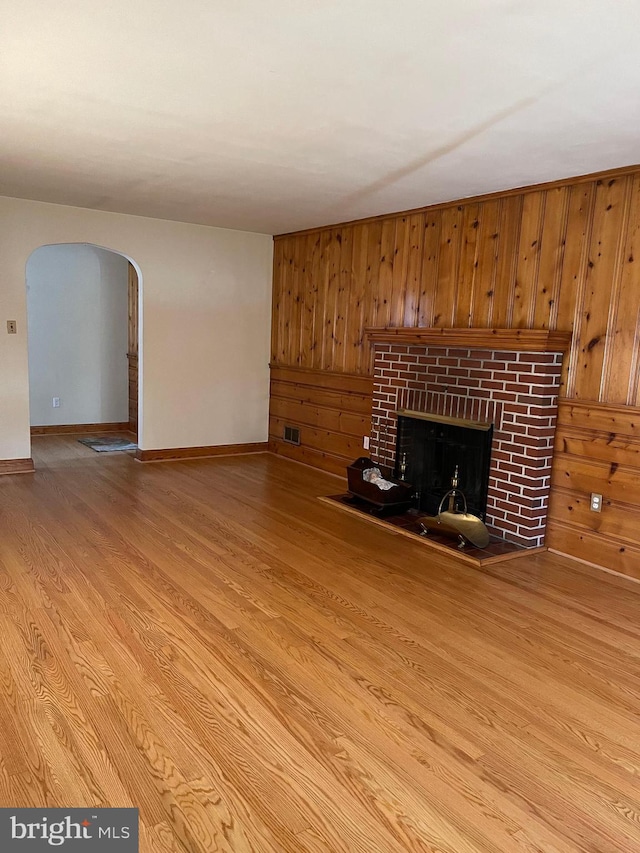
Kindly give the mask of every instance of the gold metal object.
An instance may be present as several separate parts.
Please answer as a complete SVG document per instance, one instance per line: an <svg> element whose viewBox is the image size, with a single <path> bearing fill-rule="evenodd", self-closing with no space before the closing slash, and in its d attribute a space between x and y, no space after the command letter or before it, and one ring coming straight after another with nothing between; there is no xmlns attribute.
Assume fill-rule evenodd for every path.
<svg viewBox="0 0 640 853"><path fill-rule="evenodd" d="M490 535L483 521L478 517L468 512L465 494L454 488L445 494L441 500L436 518L442 532L454 532L461 535L472 544L480 548L484 548L489 544ZM455 495L461 496L464 503L464 512L451 511L451 500L455 501ZM449 505L450 509L443 511L444 502L450 497Z"/></svg>

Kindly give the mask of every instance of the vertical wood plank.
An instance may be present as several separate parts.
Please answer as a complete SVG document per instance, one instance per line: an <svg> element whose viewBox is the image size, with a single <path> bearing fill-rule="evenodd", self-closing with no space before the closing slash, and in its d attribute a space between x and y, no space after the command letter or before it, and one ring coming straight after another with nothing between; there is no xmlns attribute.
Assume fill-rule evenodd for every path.
<svg viewBox="0 0 640 853"><path fill-rule="evenodd" d="M271 349L270 360L271 364L276 364L280 363L279 359L280 347L280 331L279 324L283 321L284 309L281 296L284 276L283 264L284 260L284 238L274 240L273 267L272 298L271 331Z"/></svg>
<svg viewBox="0 0 640 853"><path fill-rule="evenodd" d="M408 216L402 216L396 220L395 239L392 278L392 286L390 302L390 325L396 327L404 325L405 303L407 291L407 278L410 248L410 225Z"/></svg>
<svg viewBox="0 0 640 853"><path fill-rule="evenodd" d="M499 239L499 221L501 205L499 200L482 203L479 215L479 227L477 261L477 267L472 296L470 326L478 328L488 328L492 326L493 309L495 298L495 286L497 270Z"/></svg>
<svg viewBox="0 0 640 853"><path fill-rule="evenodd" d="M348 226L341 229L340 240L340 253L338 287L336 302L334 333L334 356L332 369L345 371L346 348L346 335L350 305L350 296L353 274L352 266L353 260L353 226Z"/></svg>
<svg viewBox="0 0 640 853"><path fill-rule="evenodd" d="M335 330L339 281L341 234L341 229L331 229L326 247L326 258L327 272L326 277L325 306L323 329L323 349L322 370L333 370L335 363Z"/></svg>
<svg viewBox="0 0 640 853"><path fill-rule="evenodd" d="M565 247L565 240L568 218L569 189L565 186L547 191L544 209L538 270L535 283L532 327L542 329L556 327L560 286Z"/></svg>
<svg viewBox="0 0 640 853"><path fill-rule="evenodd" d="M595 203L586 277L585 297L578 333L580 341L580 360L577 368L575 396L579 399L600 400L602 377L612 286L619 271L619 258L622 246L621 229L625 215L624 203L627 183L626 179L611 179L597 182Z"/></svg>
<svg viewBox="0 0 640 853"><path fill-rule="evenodd" d="M512 328L515 284L523 200L522 194L502 199L500 215L498 253L494 292L492 325L496 328Z"/></svg>
<svg viewBox="0 0 640 853"><path fill-rule="evenodd" d="M315 324L317 304L317 282L315 274L318 261L320 242L320 236L315 233L308 233L304 242L304 258L302 272L302 323L300 343L301 354L300 361L301 366L308 368L313 367L313 351L315 347Z"/></svg>
<svg viewBox="0 0 640 853"><path fill-rule="evenodd" d="M580 359L580 340L577 333L583 308L589 248L595 198L595 182L572 187L569 196L566 242L561 276L556 327L559 331L574 331L569 357L564 360L562 384L566 398L574 398L577 371Z"/></svg>
<svg viewBox="0 0 640 853"><path fill-rule="evenodd" d="M453 207L444 209L441 213L441 228L436 290L434 300L434 306L433 327L451 327L454 322L457 299L457 291L461 241L463 207L458 205Z"/></svg>
<svg viewBox="0 0 640 853"><path fill-rule="evenodd" d="M419 326L419 312L423 251L423 242L425 223L425 218L423 214L415 214L409 217L409 254L407 268L406 293L402 326Z"/></svg>
<svg viewBox="0 0 640 853"><path fill-rule="evenodd" d="M299 366L301 355L300 349L302 325L302 267L304 263L303 254L306 241L297 240L293 241L291 253L291 279L289 328L287 346L287 363Z"/></svg>
<svg viewBox="0 0 640 853"><path fill-rule="evenodd" d="M438 273L442 218L440 210L430 212L425 214L423 235L423 257L420 281L420 294L418 310L418 325L422 327L431 327L434 323L434 312Z"/></svg>
<svg viewBox="0 0 640 853"><path fill-rule="evenodd" d="M629 202L619 274L619 288L614 285L608 334L608 349L605 354L602 396L605 402L633 405L637 405L638 385L640 334L640 292L639 283L640 241L640 175L636 175L628 184Z"/></svg>
<svg viewBox="0 0 640 853"><path fill-rule="evenodd" d="M546 196L544 191L524 194L515 285L513 295L512 326L516 328L532 328L542 235L542 227Z"/></svg>
<svg viewBox="0 0 640 853"><path fill-rule="evenodd" d="M317 305L315 315L315 345L313 351L312 368L317 369L322 369L325 362L325 345L327 334L327 327L332 319L329 315L327 292L329 273L329 248L332 238L332 233L329 229L320 233L320 243L318 255L317 270L314 274L317 290Z"/></svg>
<svg viewBox="0 0 640 853"><path fill-rule="evenodd" d="M376 326L389 327L391 319L391 302L393 287L393 268L395 244L395 235L396 223L395 219L385 219L382 223L378 279L378 297L376 307Z"/></svg>
<svg viewBox="0 0 640 853"><path fill-rule="evenodd" d="M272 354L272 361L276 364L286 364L286 337L287 320L289 313L289 303L287 299L287 292L290 270L289 247L291 243L291 238L281 240L280 250L278 254L279 278L279 285L274 304L274 314L277 324L276 333L274 337L274 350Z"/></svg>
<svg viewBox="0 0 640 853"><path fill-rule="evenodd" d="M382 221L378 220L369 224L368 231L367 259L365 293L365 327L372 327L376 325L379 298L380 260L382 249Z"/></svg>
<svg viewBox="0 0 640 853"><path fill-rule="evenodd" d="M364 347L363 331L365 325L367 270L367 257L370 225L366 223L357 223L353 228L352 265L353 274L351 284L350 301L345 338L345 357L344 368L347 373L360 373L368 368L368 363L363 359Z"/></svg>
<svg viewBox="0 0 640 853"><path fill-rule="evenodd" d="M457 296L454 311L453 325L458 328L471 327L472 309L478 258L479 223L480 204L469 204L463 206L461 230L460 257L458 272Z"/></svg>

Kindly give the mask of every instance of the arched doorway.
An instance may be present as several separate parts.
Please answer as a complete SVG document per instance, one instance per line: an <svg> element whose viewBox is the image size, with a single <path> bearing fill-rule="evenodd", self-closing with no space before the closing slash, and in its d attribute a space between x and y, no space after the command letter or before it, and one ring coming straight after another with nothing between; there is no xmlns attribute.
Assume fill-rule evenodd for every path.
<svg viewBox="0 0 640 853"><path fill-rule="evenodd" d="M139 419L138 345L140 321L141 278L139 269L133 260L116 251L89 243L62 243L42 246L32 252L26 267L31 435L52 432L132 430L137 438Z"/></svg>

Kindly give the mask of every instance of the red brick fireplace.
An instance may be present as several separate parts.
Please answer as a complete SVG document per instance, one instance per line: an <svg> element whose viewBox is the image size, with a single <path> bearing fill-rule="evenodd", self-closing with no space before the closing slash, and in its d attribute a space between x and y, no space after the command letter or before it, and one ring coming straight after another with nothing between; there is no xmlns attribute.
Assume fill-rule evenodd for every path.
<svg viewBox="0 0 640 853"><path fill-rule="evenodd" d="M486 521L491 533L531 548L544 544L551 467L563 354L569 346L569 334L530 330L374 329L367 332L373 344L373 366L374 384L370 454L379 463L393 466L395 462L397 411L424 413L493 425Z"/></svg>

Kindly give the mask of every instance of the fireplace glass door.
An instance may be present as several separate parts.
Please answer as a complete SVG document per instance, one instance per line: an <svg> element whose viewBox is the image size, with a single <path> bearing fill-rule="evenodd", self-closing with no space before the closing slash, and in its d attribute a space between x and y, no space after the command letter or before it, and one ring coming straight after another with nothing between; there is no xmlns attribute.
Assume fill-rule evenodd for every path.
<svg viewBox="0 0 640 853"><path fill-rule="evenodd" d="M449 419L429 420L438 416L416 413L412 416L405 413L398 415L395 476L405 480L414 486L416 507L429 514L436 514L442 498L451 487L456 467L458 468L458 487L465 495L469 512L485 519L493 425ZM457 508L463 508L460 502Z"/></svg>

